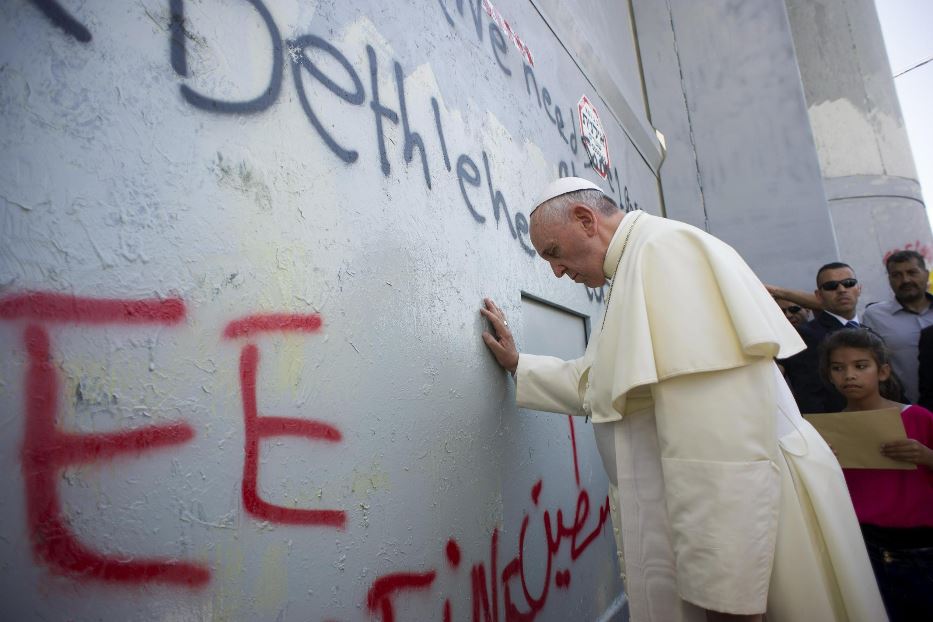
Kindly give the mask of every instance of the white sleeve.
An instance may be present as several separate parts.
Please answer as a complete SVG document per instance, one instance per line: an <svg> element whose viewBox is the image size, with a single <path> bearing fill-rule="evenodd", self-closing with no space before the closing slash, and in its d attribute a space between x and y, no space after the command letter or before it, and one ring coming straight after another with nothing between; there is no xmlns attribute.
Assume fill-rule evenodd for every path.
<svg viewBox="0 0 933 622"><path fill-rule="evenodd" d="M578 387L582 371L582 358L568 361L549 356L533 355L522 353L519 358L516 374L516 402L519 407L572 415L583 416L587 414L583 409Z"/></svg>

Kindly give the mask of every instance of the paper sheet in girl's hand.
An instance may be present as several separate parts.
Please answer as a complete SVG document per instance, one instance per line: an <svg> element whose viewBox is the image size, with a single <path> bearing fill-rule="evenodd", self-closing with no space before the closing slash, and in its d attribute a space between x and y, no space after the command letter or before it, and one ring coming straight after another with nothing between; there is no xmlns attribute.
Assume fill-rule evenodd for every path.
<svg viewBox="0 0 933 622"><path fill-rule="evenodd" d="M841 466L847 468L893 469L909 470L916 469L916 465L891 459L881 454L880 445L884 443L907 438L899 408L889 408L867 411L809 414L803 415L824 438L834 451Z"/></svg>

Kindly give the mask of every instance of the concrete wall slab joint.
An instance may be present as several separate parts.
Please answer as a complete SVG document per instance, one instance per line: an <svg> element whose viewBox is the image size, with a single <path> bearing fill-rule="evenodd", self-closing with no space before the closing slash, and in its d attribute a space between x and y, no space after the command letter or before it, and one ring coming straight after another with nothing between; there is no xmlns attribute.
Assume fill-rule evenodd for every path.
<svg viewBox="0 0 933 622"><path fill-rule="evenodd" d="M852 175L838 177L824 178L824 187L828 201L835 201L856 198L882 197L901 198L916 201L923 207L924 203L919 183L915 180L902 177L883 175Z"/></svg>
<svg viewBox="0 0 933 622"><path fill-rule="evenodd" d="M627 95L607 71L604 62L600 60L600 52L592 48L586 35L568 4L535 0L530 0L531 3L595 91L653 173L657 176L664 157L664 149L655 130L644 115L637 112L631 100L634 95Z"/></svg>

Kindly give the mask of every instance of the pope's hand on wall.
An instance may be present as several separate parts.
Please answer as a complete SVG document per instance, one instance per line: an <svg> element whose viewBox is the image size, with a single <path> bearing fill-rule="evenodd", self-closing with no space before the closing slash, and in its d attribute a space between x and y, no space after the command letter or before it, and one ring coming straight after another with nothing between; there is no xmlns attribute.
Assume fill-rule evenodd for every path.
<svg viewBox="0 0 933 622"><path fill-rule="evenodd" d="M490 299L486 298L484 302L484 306L479 312L490 322L493 332L484 331L482 337L485 343L501 366L505 369L514 374L517 367L519 355L506 318L501 309Z"/></svg>

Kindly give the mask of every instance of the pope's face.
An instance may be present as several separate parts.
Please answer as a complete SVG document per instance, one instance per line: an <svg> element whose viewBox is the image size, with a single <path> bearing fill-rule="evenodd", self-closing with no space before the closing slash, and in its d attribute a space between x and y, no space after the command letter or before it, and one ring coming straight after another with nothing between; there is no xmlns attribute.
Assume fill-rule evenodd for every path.
<svg viewBox="0 0 933 622"><path fill-rule="evenodd" d="M533 215L530 230L530 237L532 244L540 256L549 263L557 279L566 275L572 280L593 288L601 287L607 281L603 269L605 249L601 247L594 233L594 223L571 215L569 220L565 220L539 222Z"/></svg>

